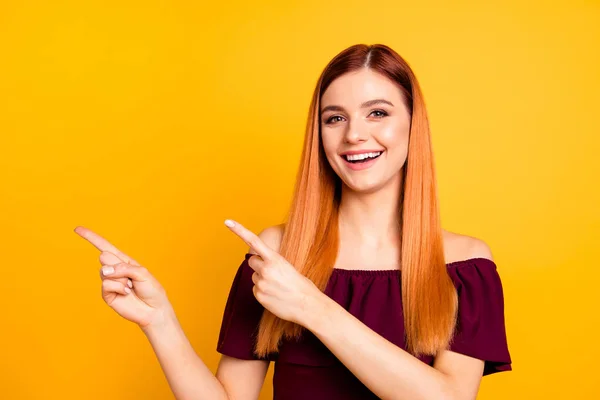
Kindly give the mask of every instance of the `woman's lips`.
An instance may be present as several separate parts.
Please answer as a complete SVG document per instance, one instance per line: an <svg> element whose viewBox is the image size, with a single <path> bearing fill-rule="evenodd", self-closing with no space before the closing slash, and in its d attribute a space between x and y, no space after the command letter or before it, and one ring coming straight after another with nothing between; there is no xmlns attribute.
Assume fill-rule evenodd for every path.
<svg viewBox="0 0 600 400"><path fill-rule="evenodd" d="M368 161L357 163L352 163L346 160L346 157L342 156L341 157L347 167L353 170L362 170L367 169L374 165L383 154L383 151L378 157L370 159Z"/></svg>

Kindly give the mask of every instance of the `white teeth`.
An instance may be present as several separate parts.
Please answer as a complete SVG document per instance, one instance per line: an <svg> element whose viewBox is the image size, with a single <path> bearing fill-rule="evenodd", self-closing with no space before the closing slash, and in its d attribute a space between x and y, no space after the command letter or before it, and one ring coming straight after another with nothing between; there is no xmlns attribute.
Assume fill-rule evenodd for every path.
<svg viewBox="0 0 600 400"><path fill-rule="evenodd" d="M345 156L348 161L352 161L361 160L368 158L373 158L378 156L382 153L380 152L373 152L369 153L357 154L351 155L347 155Z"/></svg>

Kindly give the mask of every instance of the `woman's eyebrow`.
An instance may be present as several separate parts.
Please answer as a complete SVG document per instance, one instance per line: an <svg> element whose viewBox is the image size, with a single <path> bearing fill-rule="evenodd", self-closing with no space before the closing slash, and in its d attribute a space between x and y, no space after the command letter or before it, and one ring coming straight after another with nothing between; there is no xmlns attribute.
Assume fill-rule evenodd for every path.
<svg viewBox="0 0 600 400"><path fill-rule="evenodd" d="M376 104L385 104L389 105L393 107L393 105L390 101L383 99L374 99L365 102L361 104L360 108L366 108L372 106ZM336 105L328 105L321 110L321 114L327 111L344 111L343 107Z"/></svg>

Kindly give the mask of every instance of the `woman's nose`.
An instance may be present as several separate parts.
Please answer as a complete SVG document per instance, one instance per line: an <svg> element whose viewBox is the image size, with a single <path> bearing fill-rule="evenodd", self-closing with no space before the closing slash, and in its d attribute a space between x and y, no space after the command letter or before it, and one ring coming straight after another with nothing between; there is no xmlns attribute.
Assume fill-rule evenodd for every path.
<svg viewBox="0 0 600 400"><path fill-rule="evenodd" d="M346 132L345 133L344 138L347 143L359 143L363 142L367 140L369 135L365 127L360 125L360 123L354 122L349 124Z"/></svg>

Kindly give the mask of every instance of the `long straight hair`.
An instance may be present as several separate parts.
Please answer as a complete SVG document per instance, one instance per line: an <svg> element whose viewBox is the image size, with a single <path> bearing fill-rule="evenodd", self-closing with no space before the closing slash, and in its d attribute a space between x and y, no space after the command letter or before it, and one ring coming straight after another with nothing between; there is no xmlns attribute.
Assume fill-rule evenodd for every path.
<svg viewBox="0 0 600 400"><path fill-rule="evenodd" d="M341 180L333 170L326 159L321 141L320 100L324 92L335 79L343 74L363 68L373 69L397 84L402 93L411 118L407 161L400 171L403 177L398 210L401 234L401 282L406 350L414 355L428 354L433 355L449 346L455 329L458 303L456 290L448 274L444 258L442 232L439 215L433 158L428 119L422 94L415 75L405 60L388 46L380 44L369 45L359 44L345 49L333 58L320 75L310 105L303 148L294 191L279 251L302 274L311 280L323 292L333 271L339 247L338 212L341 199ZM265 308L259 326L255 353L260 356L276 353L282 340L300 338L303 326L278 318Z"/></svg>

